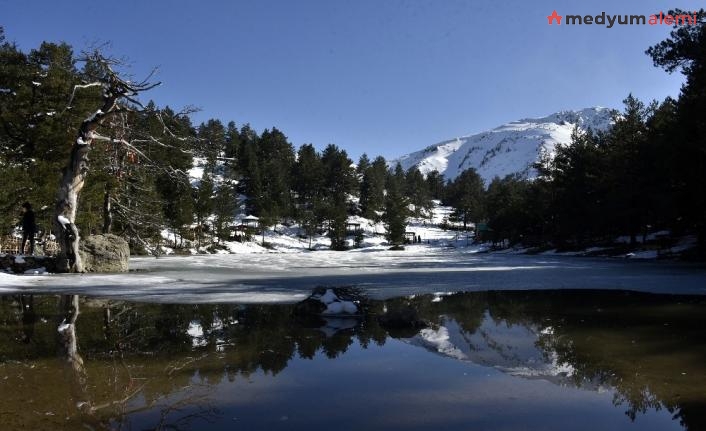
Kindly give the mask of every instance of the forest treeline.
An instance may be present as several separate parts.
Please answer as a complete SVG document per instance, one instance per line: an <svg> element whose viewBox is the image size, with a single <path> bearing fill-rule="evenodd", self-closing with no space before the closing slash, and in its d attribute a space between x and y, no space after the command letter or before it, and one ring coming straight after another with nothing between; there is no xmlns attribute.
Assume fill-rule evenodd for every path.
<svg viewBox="0 0 706 431"><path fill-rule="evenodd" d="M177 233L208 232L210 239L227 238L238 210L258 216L265 227L281 223L298 223L304 236L327 233L334 249L345 249L348 217L354 214L385 223L391 244L403 243L406 220L411 215L424 216L435 198L452 207L458 224L484 223L484 239L531 245L581 246L612 241L618 235L629 235L633 244L650 231L669 230L673 236L696 233L703 248L706 237L706 75L706 14L701 10L698 25L676 25L669 38L646 50L656 66L671 72L679 71L686 77L679 98L644 103L629 94L609 131L574 130L571 144L559 146L554 157L537 162L538 177L532 179L510 176L485 184L472 168L448 182L437 171L424 175L418 170L392 166L382 157L363 155L354 162L343 148L330 144L321 151L309 143L296 148L276 126L259 132L247 124L212 119L193 125L189 110L180 111L151 102L104 123L102 134L120 139L97 145L91 152L91 170L80 200L76 223L84 233L112 232L128 238L134 247L159 241L163 227ZM46 42L26 53L6 38L0 26L0 179L0 228L5 235L17 224L20 206L25 200L33 203L41 230L51 230L56 189L80 123L99 107L100 87L74 92L76 85L87 87L96 71L65 43ZM191 182L188 174L196 158L204 168L202 178Z"/></svg>

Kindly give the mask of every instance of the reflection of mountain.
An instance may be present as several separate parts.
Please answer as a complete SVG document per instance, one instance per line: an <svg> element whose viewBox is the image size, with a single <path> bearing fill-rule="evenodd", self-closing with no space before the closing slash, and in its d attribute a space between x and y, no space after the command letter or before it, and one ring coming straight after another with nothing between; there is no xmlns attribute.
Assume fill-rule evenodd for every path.
<svg viewBox="0 0 706 431"><path fill-rule="evenodd" d="M465 331L455 319L443 316L440 327L423 329L419 334L407 341L411 344L420 346L449 357L499 369L509 374L530 378L541 378L560 383L572 375L573 369L570 364L558 362L557 352L548 352L539 345L540 337L548 335L549 331L541 329L534 325L527 326L496 321L486 311L481 326L473 332Z"/></svg>
<svg viewBox="0 0 706 431"><path fill-rule="evenodd" d="M295 314L293 305L156 305L83 300L77 327L79 350L85 360L87 388L95 406L110 406L94 413L98 417L117 422L128 412L129 403L115 401L137 392L144 406L171 408L165 401L180 393L178 402L207 395L211 386L250 378L254 374L279 375L295 358L319 360L341 358L355 343L363 348L384 345L391 337L455 359L499 369L506 373L594 390L600 387L613 388L616 404L625 407L630 417L660 408L672 412L688 430L706 429L706 334L702 329L706 320L706 300L701 297L664 296L613 291L507 291L465 293L443 296L420 296L368 302L366 315L360 319L304 318ZM20 298L0 297L0 366L7 379L0 383L13 388L0 398L0 412L23 412L29 398L58 412L66 407L66 386L56 354L56 301L55 297ZM382 325L379 317L396 311L416 323L408 328ZM17 425L28 419L3 415L6 422ZM201 399L204 413L210 411L206 398ZM97 386L97 382L114 382L110 388ZM32 418L46 425L46 418ZM183 393L187 387L199 392ZM426 322L421 330L416 322Z"/></svg>

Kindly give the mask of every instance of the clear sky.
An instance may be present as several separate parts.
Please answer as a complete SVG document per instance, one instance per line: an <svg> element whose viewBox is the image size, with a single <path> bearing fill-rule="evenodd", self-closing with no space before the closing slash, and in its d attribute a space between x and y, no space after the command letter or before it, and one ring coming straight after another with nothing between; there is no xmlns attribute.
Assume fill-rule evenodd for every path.
<svg viewBox="0 0 706 431"><path fill-rule="evenodd" d="M669 3L647 0L637 2L544 0L518 1L444 0L277 0L186 1L176 0L66 1L0 0L0 25L4 26L7 38L26 50L37 47L44 40L69 42L77 51L110 40L113 54L130 58L136 78L157 66L163 85L148 94L159 104L179 108L192 104L202 109L193 119L197 123L212 117L241 124L248 122L259 131L276 125L297 146L310 142L320 149L330 142L345 148L354 159L363 152L392 158L456 136L478 132L518 118L546 115L559 110L596 106L619 107L629 91L644 101L678 95L683 76L656 69L643 50L668 36L668 26L548 26L547 17L555 8L559 14L649 14L674 7ZM697 7L697 1L687 0L682 7Z"/></svg>

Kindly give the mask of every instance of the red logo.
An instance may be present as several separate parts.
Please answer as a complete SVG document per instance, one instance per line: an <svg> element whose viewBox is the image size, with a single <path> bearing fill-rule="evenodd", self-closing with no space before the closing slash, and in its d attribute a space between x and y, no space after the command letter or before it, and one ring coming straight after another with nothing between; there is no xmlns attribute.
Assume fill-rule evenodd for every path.
<svg viewBox="0 0 706 431"><path fill-rule="evenodd" d="M548 16L547 15L548 23L549 25L553 25L553 21L556 20L557 24L557 25L561 25L562 16L558 15L556 10L554 10L552 14Z"/></svg>

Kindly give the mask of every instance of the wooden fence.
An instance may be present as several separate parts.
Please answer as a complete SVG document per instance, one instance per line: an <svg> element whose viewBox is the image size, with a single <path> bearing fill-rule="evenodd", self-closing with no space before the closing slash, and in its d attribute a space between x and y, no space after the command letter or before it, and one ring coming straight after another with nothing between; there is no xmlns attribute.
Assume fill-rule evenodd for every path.
<svg viewBox="0 0 706 431"><path fill-rule="evenodd" d="M21 238L10 236L0 237L0 253L17 255L20 254ZM35 242L35 254L50 256L55 256L58 252L59 248L58 243L54 240L48 239L44 240L38 239ZM29 248L29 244L25 244L26 252Z"/></svg>

